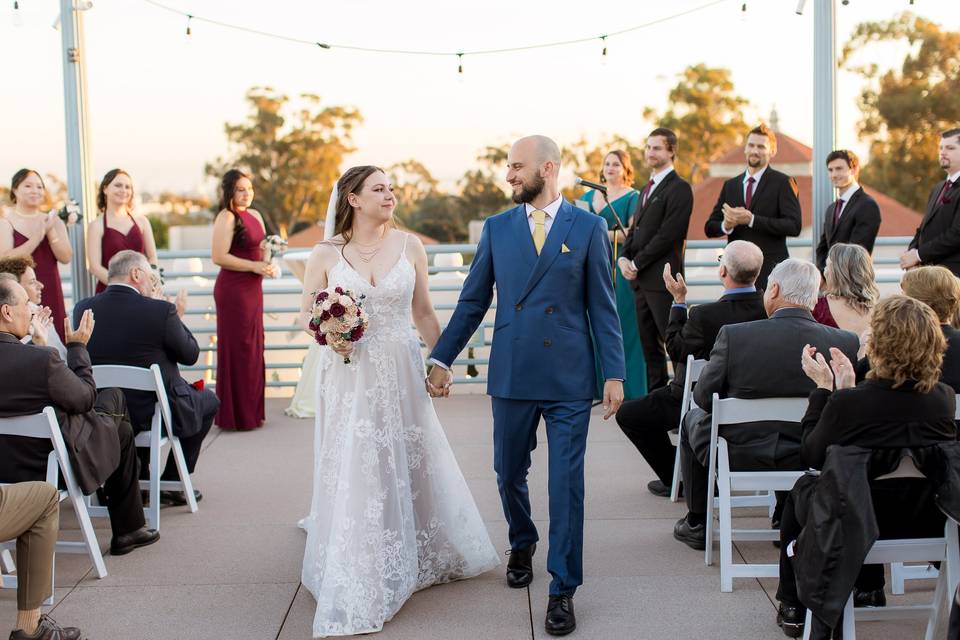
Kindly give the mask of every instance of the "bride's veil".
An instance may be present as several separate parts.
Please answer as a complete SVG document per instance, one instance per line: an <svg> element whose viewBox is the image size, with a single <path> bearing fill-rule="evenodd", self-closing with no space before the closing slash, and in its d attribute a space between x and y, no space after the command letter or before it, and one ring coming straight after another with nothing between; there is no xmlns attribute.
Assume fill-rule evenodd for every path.
<svg viewBox="0 0 960 640"><path fill-rule="evenodd" d="M327 207L324 230L324 240L328 240L335 234L336 212L336 205L338 197L338 192L337 183L335 183L333 187Z"/></svg>

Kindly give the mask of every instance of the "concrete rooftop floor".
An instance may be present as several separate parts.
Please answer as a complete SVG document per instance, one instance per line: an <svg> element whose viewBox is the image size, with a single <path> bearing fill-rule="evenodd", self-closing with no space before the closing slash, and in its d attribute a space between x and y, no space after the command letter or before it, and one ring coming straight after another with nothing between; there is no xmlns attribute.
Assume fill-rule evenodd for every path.
<svg viewBox="0 0 960 640"><path fill-rule="evenodd" d="M313 421L284 417L285 399L270 399L267 405L267 424L262 430L246 433L211 431L193 481L205 496L196 515L183 508L162 509L160 542L122 557L106 556L110 534L106 520L94 519L109 575L97 580L85 555L57 555L55 605L50 613L59 623L79 626L90 640L309 639L315 602L299 581L305 535L295 524L308 511L311 494ZM704 566L702 554L672 540L672 526L686 509L647 492L646 484L654 475L612 420L605 423L595 411L587 448L584 564L585 580L575 599L579 627L573 637L585 639L664 638L739 639L784 638L775 622L775 580L738 579L729 595L719 592L719 568ZM511 590L504 584L503 567L471 580L435 587L416 593L376 637L384 640L482 637L486 640L523 640L548 637L543 630L547 588L546 440L542 437L531 472L531 496L542 539L535 561L536 577L528 590ZM497 548L509 547L492 468L492 424L488 397L464 394L436 402L440 418ZM924 625L915 621L858 624L860 638L922 638ZM15 620L15 591L0 590L0 637L5 637ZM738 544L739 558L776 562L776 550L768 543ZM932 597L933 581L917 581L903 598L888 598L890 604ZM67 506L62 514L64 537L76 538L75 519Z"/></svg>

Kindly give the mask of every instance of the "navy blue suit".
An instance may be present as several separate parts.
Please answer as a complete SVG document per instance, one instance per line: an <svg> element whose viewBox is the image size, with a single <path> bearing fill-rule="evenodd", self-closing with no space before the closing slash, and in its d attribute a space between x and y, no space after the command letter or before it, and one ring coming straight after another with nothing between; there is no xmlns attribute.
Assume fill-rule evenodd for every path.
<svg viewBox="0 0 960 640"><path fill-rule="evenodd" d="M525 549L539 540L532 520L526 480L541 415L545 420L549 446L550 546L546 565L553 578L550 587L551 595L572 594L582 582L583 480L584 456L594 385L594 352L591 331L595 338L605 379L624 379L625 371L621 332L614 299L611 271L611 250L605 220L562 201L539 257L535 250L524 205L489 218L485 222L474 260L452 317L430 356L440 363L452 363L479 326L490 306L495 286L498 300L488 375L488 394L492 396L494 427L494 464L512 549Z"/></svg>

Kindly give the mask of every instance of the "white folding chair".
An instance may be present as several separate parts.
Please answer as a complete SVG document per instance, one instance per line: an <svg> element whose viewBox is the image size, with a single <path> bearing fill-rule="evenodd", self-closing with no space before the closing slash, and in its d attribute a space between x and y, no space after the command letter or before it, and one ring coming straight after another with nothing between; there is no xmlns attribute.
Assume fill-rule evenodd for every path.
<svg viewBox="0 0 960 640"><path fill-rule="evenodd" d="M732 499L731 491L789 491L803 471L734 471L730 469L727 440L719 435L719 427L764 421L800 422L806 410L808 402L806 398L720 399L717 393L713 397L710 449L709 453L705 561L708 566L712 564L714 532L714 485L718 490L721 592L731 592L733 577L776 577L780 573L778 564L733 564L732 540L777 540L780 534L774 529L732 529L732 507L766 505L770 503L767 496L748 496Z"/></svg>
<svg viewBox="0 0 960 640"><path fill-rule="evenodd" d="M891 592L896 595L901 595L905 593L905 580L930 579L936 579L939 575L938 571L933 565L928 563L918 564L904 564L899 562L891 563ZM956 395L957 404L955 411L955 420L960 420L960 394Z"/></svg>
<svg viewBox="0 0 960 640"><path fill-rule="evenodd" d="M936 574L937 580L932 602L927 604L877 607L854 608L852 591L845 605L842 624L844 640L856 640L855 624L857 620L866 621L910 618L928 620L924 640L933 640L942 607L948 606L960 580L960 548L957 525L952 519L947 518L943 537L890 540L877 540L864 560L864 564L891 564L921 561L925 563L941 561L941 570ZM925 477L916 467L911 456L904 456L895 472L879 477L874 481L896 478L913 477L921 478ZM808 639L811 632L812 614L808 609L803 638Z"/></svg>
<svg viewBox="0 0 960 640"><path fill-rule="evenodd" d="M140 486L149 492L149 506L143 508L150 527L159 530L160 526L160 490L179 490L185 494L191 513L198 510L191 479L179 440L174 434L168 400L159 367L154 363L149 369L122 365L97 365L92 368L97 388L115 388L153 392L157 399L150 430L137 434L135 441L137 448L148 448L150 452L150 480L140 480ZM180 477L179 481L160 481L161 461L165 460L161 449L168 444ZM106 507L90 506L91 514L98 517L106 515Z"/></svg>
<svg viewBox="0 0 960 640"><path fill-rule="evenodd" d="M55 549L62 553L84 553L88 554L99 578L107 577L107 572L100 547L90 520L83 495L76 481L54 409L48 406L41 413L25 416L6 418L0 418L0 435L16 436L50 440L53 448L48 457L45 481L58 488L58 481L61 474L67 487L66 491L58 489L60 501L69 500L72 504L80 526L82 541L57 541ZM16 569L9 550L15 545L14 541L1 541L0 546L0 566L7 575L3 575L1 584L3 588L17 588L17 577L10 574ZM45 604L53 604L52 596Z"/></svg>
<svg viewBox="0 0 960 640"><path fill-rule="evenodd" d="M693 399L692 390L707 362L707 359L694 359L693 354L688 354L685 367L685 379L681 407L680 420L678 428L669 432L669 436L672 443L676 448L672 483L670 497L671 502L677 502L679 498L680 468L680 450L679 445L680 431L683 427L683 419L688 410L695 404Z"/></svg>

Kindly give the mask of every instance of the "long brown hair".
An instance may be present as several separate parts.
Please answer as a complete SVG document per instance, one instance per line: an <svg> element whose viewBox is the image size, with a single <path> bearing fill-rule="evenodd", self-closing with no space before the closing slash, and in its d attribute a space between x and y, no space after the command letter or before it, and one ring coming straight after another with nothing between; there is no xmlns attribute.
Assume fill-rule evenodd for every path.
<svg viewBox="0 0 960 640"><path fill-rule="evenodd" d="M838 243L830 248L828 255L830 267L826 275L826 292L844 300L862 315L870 312L880 298L879 290L875 282L875 273L870 255L861 245Z"/></svg>
<svg viewBox="0 0 960 640"><path fill-rule="evenodd" d="M349 242L352 236L352 229L355 213L348 200L349 194L358 194L361 190L366 179L375 172L384 172L381 168L371 165L362 165L349 168L337 181L337 190L338 194L336 203L335 226L334 235L342 235L345 244Z"/></svg>
<svg viewBox="0 0 960 640"><path fill-rule="evenodd" d="M132 206L134 195L132 184L133 180L129 173L124 170L119 168L115 168L107 172L99 185L96 199L96 203L99 211L104 214L106 213L107 202L105 190L118 176L123 175L130 179L131 183L131 196L130 201L127 205L127 210L128 214L132 210Z"/></svg>
<svg viewBox="0 0 960 640"><path fill-rule="evenodd" d="M233 214L235 222L233 233L233 241L238 240L242 238L245 233L245 226L234 204L234 199L237 183L244 178L249 179L252 185L252 180L249 175L238 169L230 169L224 175L221 181L220 188L220 192L221 196L219 206L221 210L228 210Z"/></svg>

